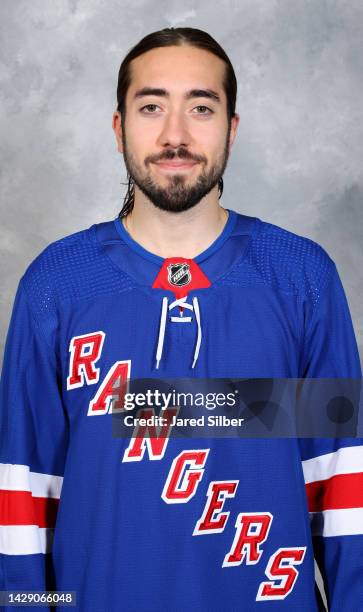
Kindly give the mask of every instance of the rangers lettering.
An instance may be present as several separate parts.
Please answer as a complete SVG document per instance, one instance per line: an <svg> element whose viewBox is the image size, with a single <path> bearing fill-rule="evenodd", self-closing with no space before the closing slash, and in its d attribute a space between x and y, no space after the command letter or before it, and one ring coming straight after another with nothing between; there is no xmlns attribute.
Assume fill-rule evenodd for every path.
<svg viewBox="0 0 363 612"><path fill-rule="evenodd" d="M97 383L99 379L100 370L94 365L100 357L102 350L105 337L105 333L100 331L89 334L73 337L70 342L69 351L71 354L69 368L69 374L67 378L67 390L81 387L85 384L89 385Z"/></svg>
<svg viewBox="0 0 363 612"><path fill-rule="evenodd" d="M193 535L197 535L217 533L222 533L229 517L230 512L220 512L223 508L226 499L234 497L236 492L239 481L235 480L236 481L211 481L208 488L207 497L208 497L202 516L197 522L194 530Z"/></svg>
<svg viewBox="0 0 363 612"><path fill-rule="evenodd" d="M184 451L177 456L173 461L161 496L164 501L169 504L182 503L187 503L196 493L198 485L202 478L204 471L204 467L209 453L209 449L193 450Z"/></svg>
<svg viewBox="0 0 363 612"><path fill-rule="evenodd" d="M131 364L130 360L116 362L110 369L93 400L89 403L88 416L103 415L111 412L122 411L124 408L124 397L128 390L128 381L130 377Z"/></svg>
<svg viewBox="0 0 363 612"><path fill-rule="evenodd" d="M159 460L163 458L166 450L173 419L177 415L179 408L169 408L163 411L163 418L166 423L157 429L154 425L136 425L133 436L128 447L125 451L122 462L140 461L143 459L147 447L150 460ZM143 409L138 411L137 415L137 419L150 419L155 418L155 413L154 409Z"/></svg>
<svg viewBox="0 0 363 612"><path fill-rule="evenodd" d="M222 567L235 566L239 565L245 560L247 565L254 565L258 563L261 557L262 553L260 546L267 539L273 517L271 513L267 512L263 513L239 513L235 525L237 529L235 537L230 551L225 557Z"/></svg>
<svg viewBox="0 0 363 612"><path fill-rule="evenodd" d="M279 548L269 559L265 572L270 581L262 582L259 587L256 599L256 601L285 599L292 591L299 573L294 566L302 563L306 552L306 547L298 548Z"/></svg>

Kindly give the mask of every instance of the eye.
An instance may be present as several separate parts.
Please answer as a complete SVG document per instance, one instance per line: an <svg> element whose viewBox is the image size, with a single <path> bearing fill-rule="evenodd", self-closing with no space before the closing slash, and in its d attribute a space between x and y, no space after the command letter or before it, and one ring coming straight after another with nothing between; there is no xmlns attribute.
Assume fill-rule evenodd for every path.
<svg viewBox="0 0 363 612"><path fill-rule="evenodd" d="M202 105L198 105L198 106L194 108L198 109L202 109L202 112L199 112L196 114L205 115L213 114L214 111L206 106Z"/></svg>
<svg viewBox="0 0 363 612"><path fill-rule="evenodd" d="M143 114L155 114L156 109L161 108L157 105L151 103L144 106L139 111ZM194 109L198 109L202 112L198 112L194 114L205 115L209 115L214 113L214 111L208 107L204 105L199 105Z"/></svg>
<svg viewBox="0 0 363 612"><path fill-rule="evenodd" d="M148 104L144 106L140 109L140 113L141 112L145 114L154 114L153 109L160 108L155 104ZM146 112L145 108L150 110L150 112Z"/></svg>

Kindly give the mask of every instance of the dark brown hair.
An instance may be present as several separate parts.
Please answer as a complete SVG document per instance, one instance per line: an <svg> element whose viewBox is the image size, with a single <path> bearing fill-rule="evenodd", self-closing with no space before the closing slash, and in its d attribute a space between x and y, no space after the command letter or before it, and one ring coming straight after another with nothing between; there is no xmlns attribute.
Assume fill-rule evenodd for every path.
<svg viewBox="0 0 363 612"><path fill-rule="evenodd" d="M173 46L188 45L209 51L224 61L226 67L223 85L226 94L227 102L227 113L229 123L235 115L235 110L237 91L237 81L233 67L227 55L223 49L215 39L206 32L199 29L186 27L178 28L166 28L149 34L139 41L128 53L122 62L119 70L117 90L117 111L121 112L122 129L124 130L126 106L125 102L128 89L130 85L131 79L129 66L132 61L139 56L155 48ZM120 212L120 217L124 217L132 210L134 203L134 183L129 174L127 174L128 182L127 192L125 196L123 206ZM223 179L221 178L218 183L219 191L219 199L223 191Z"/></svg>

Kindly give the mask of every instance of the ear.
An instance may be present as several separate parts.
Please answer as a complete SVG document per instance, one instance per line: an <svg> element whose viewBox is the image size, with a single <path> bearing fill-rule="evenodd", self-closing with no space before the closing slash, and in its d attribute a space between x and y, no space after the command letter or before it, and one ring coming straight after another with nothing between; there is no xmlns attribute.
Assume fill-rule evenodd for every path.
<svg viewBox="0 0 363 612"><path fill-rule="evenodd" d="M240 118L239 114L236 113L234 117L232 117L231 122L231 127L229 139L229 151L231 150L234 140L235 139Z"/></svg>
<svg viewBox="0 0 363 612"><path fill-rule="evenodd" d="M121 115L119 111L115 111L113 115L112 122L112 127L116 137L117 147L118 152L123 153L122 132Z"/></svg>

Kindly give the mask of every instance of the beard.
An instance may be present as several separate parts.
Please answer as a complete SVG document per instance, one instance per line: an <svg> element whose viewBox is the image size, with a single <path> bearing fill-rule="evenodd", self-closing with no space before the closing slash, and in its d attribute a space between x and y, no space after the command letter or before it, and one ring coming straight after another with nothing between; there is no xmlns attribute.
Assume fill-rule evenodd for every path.
<svg viewBox="0 0 363 612"><path fill-rule="evenodd" d="M136 162L132 152L128 150L126 139L125 130L122 130L124 162L129 176L145 196L158 208L164 211L177 213L191 209L218 184L224 173L229 155L228 149L231 124L229 123L225 144L220 156L208 171L202 170L199 175L192 184L188 184L188 177L180 173L170 174L167 178L168 182L167 186L163 187L156 183L150 174L143 171ZM187 160L196 161L205 165L206 161L204 157L191 155L188 150L181 146L176 150L168 149L161 155L147 157L144 162L146 167L153 162L168 160Z"/></svg>

